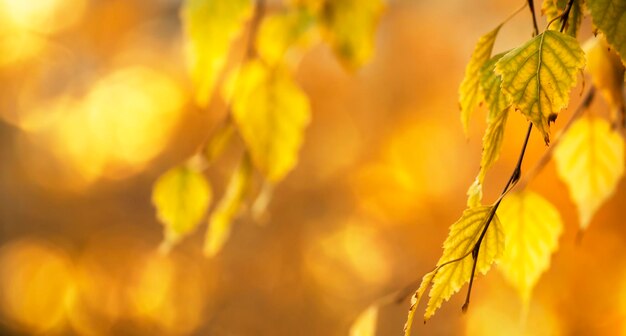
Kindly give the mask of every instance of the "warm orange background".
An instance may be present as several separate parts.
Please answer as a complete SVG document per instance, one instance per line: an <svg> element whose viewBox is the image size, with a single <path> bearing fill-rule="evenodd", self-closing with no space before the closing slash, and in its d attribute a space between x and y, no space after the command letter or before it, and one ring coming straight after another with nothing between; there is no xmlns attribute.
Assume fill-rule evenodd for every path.
<svg viewBox="0 0 626 336"><path fill-rule="evenodd" d="M163 234L150 201L151 185L160 173L188 157L223 116L225 106L216 100L207 111L196 108L191 99L192 87L185 70L178 0L0 0L0 235L0 334L157 335L345 335L359 312L378 299L418 279L436 263L449 227L465 208L465 192L478 170L485 111L480 111L472 122L469 142L462 134L456 92L475 41L523 3L519 1L390 1L377 31L375 56L369 64L354 74L344 71L326 45L315 46L297 69L297 80L311 100L313 115L297 167L277 189L263 226L245 216L236 221L234 233L223 251L214 259L203 258L201 248L204 226L166 257L155 252ZM614 335L626 332L626 258L624 216L626 185L622 182L615 196L598 212L580 244L575 243L578 221L564 184L557 180L552 162L529 187L545 196L560 209L566 229L550 268L537 285L528 314L527 335ZM416 335L515 335L520 333L520 301L496 270L477 280L469 313L462 315L460 309L466 289L451 299L428 324L415 323ZM494 200L514 165L527 126L523 117L511 116L501 159L487 177L485 201ZM503 28L495 48L498 52L517 46L531 36L531 18L526 9ZM400 335L409 302L381 306L378 335ZM236 143L209 173L216 195L220 195L241 145ZM540 136L533 134L524 167L528 170L545 149ZM603 113L606 105L598 98L591 112ZM554 129L560 128L571 113L564 110ZM580 86L573 91L572 106L579 100ZM583 30L583 39L591 35L588 24Z"/></svg>

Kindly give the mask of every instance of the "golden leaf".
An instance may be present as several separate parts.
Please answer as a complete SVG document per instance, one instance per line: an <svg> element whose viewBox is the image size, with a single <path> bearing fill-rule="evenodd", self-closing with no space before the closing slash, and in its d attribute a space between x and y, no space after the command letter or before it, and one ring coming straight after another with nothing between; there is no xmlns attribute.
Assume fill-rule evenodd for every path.
<svg viewBox="0 0 626 336"><path fill-rule="evenodd" d="M310 119L310 109L307 97L293 81L290 75L282 69L270 69L258 61L250 61L244 65L239 74L234 74L226 87L232 91L232 114L235 122L250 154L253 163L264 175L270 182L276 182L282 179L296 164L299 149L303 140L303 133Z"/></svg>
<svg viewBox="0 0 626 336"><path fill-rule="evenodd" d="M181 15L184 27L187 56L192 78L196 85L196 100L199 105L206 106L211 98L215 85L226 62L233 39L242 31L245 21L251 16L253 7L251 0L186 0L182 6Z"/></svg>
<svg viewBox="0 0 626 336"><path fill-rule="evenodd" d="M558 249L558 240L563 230L563 225L558 211L554 206L538 194L528 191L523 191L516 193L511 193L504 198L497 212L504 230L506 239L504 255L500 261L498 267L508 282L515 288L526 305L529 301L531 293L541 274L549 268L551 255Z"/></svg>
<svg viewBox="0 0 626 336"><path fill-rule="evenodd" d="M509 52L496 63L496 73L502 77L502 90L507 96L515 108L523 113L537 128L542 134L546 143L549 143L549 123L555 120L560 110L568 105L571 87L575 85L578 72L585 64L584 54L575 38L556 31L548 30Z"/></svg>
<svg viewBox="0 0 626 336"><path fill-rule="evenodd" d="M156 208L157 212L157 217L164 226L165 232L164 245L161 246L166 250L178 242L181 238L195 230L208 208L212 195L209 183L202 173L193 170L185 166L181 166L170 169L157 179L154 185L152 195L152 202Z"/></svg>
<svg viewBox="0 0 626 336"><path fill-rule="evenodd" d="M561 140L554 153L555 162L558 174L568 187L571 196L578 208L581 229L587 228L593 215L597 210L614 192L618 183L624 172L624 139L616 132L612 131L609 123L602 119L596 118L583 118L576 121L568 131L564 133Z"/></svg>

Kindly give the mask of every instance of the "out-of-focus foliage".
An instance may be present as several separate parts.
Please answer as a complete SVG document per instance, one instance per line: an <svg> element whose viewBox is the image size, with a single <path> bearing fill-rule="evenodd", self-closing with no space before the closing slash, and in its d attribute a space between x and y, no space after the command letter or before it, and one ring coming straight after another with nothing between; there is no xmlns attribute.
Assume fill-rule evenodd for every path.
<svg viewBox="0 0 626 336"><path fill-rule="evenodd" d="M570 89L575 85L579 70L583 68L585 63L584 54L578 42L572 37L556 31L548 30L538 35L521 46L512 50L505 55L496 63L495 70L502 79L502 90L507 96L515 109L521 111L539 130L542 134L546 143L549 143L549 123L554 122L560 110L568 105Z"/></svg>
<svg viewBox="0 0 626 336"><path fill-rule="evenodd" d="M246 157L240 162L238 167L230 178L227 188L224 195L211 215L209 219L208 226L204 243L204 255L211 257L218 253L223 246L230 235L233 221L241 210L241 207L249 187L252 170L250 159Z"/></svg>
<svg viewBox="0 0 626 336"><path fill-rule="evenodd" d="M597 38L591 39L585 43L584 47L587 60L586 69L590 74L593 83L600 91L611 108L611 116L614 123L626 122L624 119L625 110L623 93L624 91L624 78L625 68L619 56L607 43L603 35Z"/></svg>
<svg viewBox="0 0 626 336"><path fill-rule="evenodd" d="M619 0L587 0L587 7L589 8L594 25L605 35L607 40L611 46L613 46L621 57L623 62L626 58L626 24L623 19L626 14L626 2Z"/></svg>
<svg viewBox="0 0 626 336"><path fill-rule="evenodd" d="M554 206L538 194L528 191L522 191L508 195L503 201L497 212L502 224L506 239L504 254L498 266L507 280L517 291L525 305L529 304L531 293L541 274L548 269L551 257L558 247L558 242L563 230L563 225L560 215Z"/></svg>
<svg viewBox="0 0 626 336"><path fill-rule="evenodd" d="M292 79L285 69L277 68L271 69L258 61L252 61L243 65L242 69L233 75L227 86L228 95L232 101L232 115L249 152L253 163L269 181L278 182L294 167L297 161L297 157L303 138L304 129L310 120L310 109L308 99Z"/></svg>
<svg viewBox="0 0 626 336"><path fill-rule="evenodd" d="M202 107L207 105L213 93L215 85L222 71L227 59L233 39L243 30L245 21L251 16L253 9L253 0L233 0L229 1L215 0L185 0L181 13L185 27L187 39L188 59L191 74L196 84L196 100Z"/></svg>
<svg viewBox="0 0 626 336"><path fill-rule="evenodd" d="M152 201L157 210L157 214L160 221L165 225L165 237L164 246L170 246L176 243L183 237L194 231L210 205L212 194L210 186L206 179L201 173L186 166L182 166L171 169L159 178L155 183L152 197Z"/></svg>
<svg viewBox="0 0 626 336"><path fill-rule="evenodd" d="M376 28L384 7L382 0L338 0L334 1L324 1L319 11L320 21L324 29L324 36L329 42L335 52L346 66L351 69L355 69L365 64L370 58L374 51L374 40ZM317 7L316 3L320 1L312 0L313 7Z"/></svg>
<svg viewBox="0 0 626 336"><path fill-rule="evenodd" d="M558 173L568 187L571 196L578 208L581 229L587 229L592 217L601 205L614 193L618 183L624 172L624 140L618 132L611 130L610 124L605 120L591 117L578 120L564 136L561 142L555 151L555 160Z"/></svg>
<svg viewBox="0 0 626 336"><path fill-rule="evenodd" d="M349 336L376 336L376 331L377 321L379 313L379 309L376 305L372 305L362 312L357 318L354 323L350 326Z"/></svg>

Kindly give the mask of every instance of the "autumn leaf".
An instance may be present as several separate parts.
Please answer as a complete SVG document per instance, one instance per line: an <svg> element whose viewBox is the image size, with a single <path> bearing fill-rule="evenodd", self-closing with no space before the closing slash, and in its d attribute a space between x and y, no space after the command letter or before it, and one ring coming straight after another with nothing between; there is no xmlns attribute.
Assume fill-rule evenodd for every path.
<svg viewBox="0 0 626 336"><path fill-rule="evenodd" d="M259 28L256 41L256 49L260 58L264 60L267 64L273 65L281 63L285 57L289 49L295 45L306 45L312 39L307 37L307 33L314 24L314 17L308 11L302 10L292 10L286 12L268 15L263 20Z"/></svg>
<svg viewBox="0 0 626 336"><path fill-rule="evenodd" d="M354 323L350 326L349 336L376 336L376 331L378 316L379 307L376 305L370 305L367 309L360 313Z"/></svg>
<svg viewBox="0 0 626 336"><path fill-rule="evenodd" d="M584 0L573 0L572 7L567 18L567 21L565 29L565 33L575 38L576 38L581 26L584 14L583 10ZM542 12L546 17L547 21L549 22L556 18L563 13L567 6L569 0L544 0L542 4ZM555 30L560 30L561 24L561 20L557 20L551 24L550 29Z"/></svg>
<svg viewBox="0 0 626 336"><path fill-rule="evenodd" d="M609 44L615 48L617 52L622 58L622 62L626 62L626 2L622 0L587 0L587 5L591 13L591 16L594 24L606 37Z"/></svg>
<svg viewBox="0 0 626 336"><path fill-rule="evenodd" d="M484 64L490 59L494 43L501 26L500 24L493 30L479 38L472 54L469 62L466 67L464 76L459 89L459 103L461 110L461 121L466 135L468 134L469 120L474 110L482 99L482 93L479 85L479 81L481 77L481 70Z"/></svg>
<svg viewBox="0 0 626 336"><path fill-rule="evenodd" d="M553 205L538 194L528 191L523 191L507 195L503 200L497 212L502 224L506 239L506 249L498 267L506 279L517 291L525 304L528 304L531 293L541 274L549 268L551 255L558 249L558 240L563 230L563 225L559 213Z"/></svg>
<svg viewBox="0 0 626 336"><path fill-rule="evenodd" d="M620 58L614 50L607 43L604 37L601 35L596 38L591 39L585 43L584 48L587 60L586 70L591 74L592 81L608 103L611 109L612 120L616 121L623 117L624 109L624 100L623 95L625 70Z"/></svg>
<svg viewBox="0 0 626 336"><path fill-rule="evenodd" d="M250 61L243 66L238 75L234 74L227 85L227 96L231 97L233 118L250 154L253 163L264 175L271 182L278 182L296 165L298 152L303 140L304 130L310 120L310 109L307 97L295 83L289 74L282 68L272 69L268 68L259 61Z"/></svg>
<svg viewBox="0 0 626 336"><path fill-rule="evenodd" d="M593 215L597 210L614 192L624 172L624 140L617 132L612 131L608 122L599 118L583 118L576 121L568 131L564 133L559 144L555 149L554 156L558 174L568 187L571 197L578 208L581 229L587 228Z"/></svg>
<svg viewBox="0 0 626 336"><path fill-rule="evenodd" d="M165 232L164 245L161 246L166 250L177 243L181 238L195 230L207 210L211 200L212 195L209 183L202 173L193 170L185 166L180 166L171 169L158 178L154 185L152 196L152 202L156 208L157 212L157 217L164 226Z"/></svg>
<svg viewBox="0 0 626 336"><path fill-rule="evenodd" d="M526 116L537 128L542 134L546 143L549 143L549 123L555 120L560 110L568 105L570 88L575 85L578 72L585 64L584 54L577 41L572 37L556 31L548 30L509 52L496 63L496 72L502 79L501 89L509 98L514 107Z"/></svg>
<svg viewBox="0 0 626 336"><path fill-rule="evenodd" d="M479 206L465 209L461 218L451 226L449 234L443 245L444 251L437 264L437 268L423 277L422 282L412 301L411 309L409 311L409 316L411 320L415 309L428 286L432 285L429 294L429 299L424 317L426 321L434 315L437 309L454 294L459 291L462 286L470 280L473 265L472 252L485 226L490 213L494 208L491 206ZM480 251L477 257L476 271L483 274L487 273L493 263L501 257L504 249L504 235L498 218L495 214L482 242ZM406 336L410 334L411 323L410 319L405 327Z"/></svg>
<svg viewBox="0 0 626 336"><path fill-rule="evenodd" d="M233 221L239 213L249 187L252 169L249 159L247 157L242 160L230 179L224 195L215 208L210 217L204 243L204 252L205 256L210 257L215 256L222 248L230 236L232 228Z"/></svg>
<svg viewBox="0 0 626 336"><path fill-rule="evenodd" d="M482 140L482 153L479 173L474 182L468 191L468 206L472 207L480 204L482 197L482 187L487 170L497 161L503 141L505 128L510 106L507 96L503 94L500 88L502 80L495 74L495 65L504 54L504 52L493 57L485 63L481 69L479 81L481 90L486 98L486 102L489 108L487 119L487 129Z"/></svg>
<svg viewBox="0 0 626 336"><path fill-rule="evenodd" d="M206 106L211 98L215 85L226 62L232 41L243 30L245 21L251 16L253 8L251 0L186 0L182 6L181 15L184 27L187 57L192 79L196 85L196 100L199 105Z"/></svg>
<svg viewBox="0 0 626 336"><path fill-rule="evenodd" d="M382 0L335 0L333 1L325 1L319 12L320 17L319 20L323 29L323 36L332 47L335 53L345 67L352 70L362 66L370 59L373 53L376 27L384 7Z"/></svg>

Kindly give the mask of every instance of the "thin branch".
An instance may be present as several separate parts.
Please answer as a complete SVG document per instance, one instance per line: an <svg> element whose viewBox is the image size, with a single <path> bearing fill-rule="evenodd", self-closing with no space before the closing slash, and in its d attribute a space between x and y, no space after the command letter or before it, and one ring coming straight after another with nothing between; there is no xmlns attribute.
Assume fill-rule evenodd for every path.
<svg viewBox="0 0 626 336"><path fill-rule="evenodd" d="M569 0L566 7L563 12L561 20L561 26L559 31L562 33L564 30L568 21L569 15L574 2L574 0Z"/></svg>
<svg viewBox="0 0 626 336"><path fill-rule="evenodd" d="M481 245L483 240L490 225L503 198L515 185L518 182L521 175L521 168L524 157L532 129L532 122L529 122L528 128L522 148L516 165L498 200L493 205L486 219L484 227L478 240L475 244L472 251L473 263L471 275L468 289L465 301L462 307L462 311L465 312L469 306L474 277Z"/></svg>
<svg viewBox="0 0 626 336"><path fill-rule="evenodd" d="M595 87L591 86L586 95L568 121L555 138L552 143L533 167L524 177L519 184L518 189L524 189L530 181L532 181L536 176L545 167L552 157L555 148L557 147L565 133L569 130L572 125L590 106L595 96Z"/></svg>
<svg viewBox="0 0 626 336"><path fill-rule="evenodd" d="M533 23L533 27L534 31L533 36L535 36L539 34L539 31L536 16L534 6L534 0L527 0L528 5L532 15Z"/></svg>

